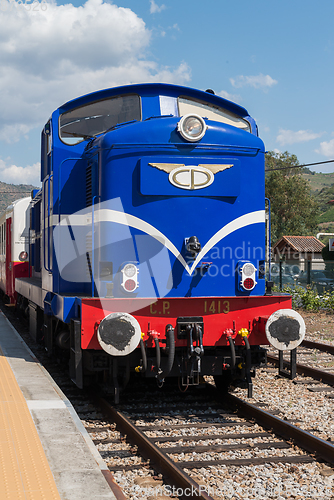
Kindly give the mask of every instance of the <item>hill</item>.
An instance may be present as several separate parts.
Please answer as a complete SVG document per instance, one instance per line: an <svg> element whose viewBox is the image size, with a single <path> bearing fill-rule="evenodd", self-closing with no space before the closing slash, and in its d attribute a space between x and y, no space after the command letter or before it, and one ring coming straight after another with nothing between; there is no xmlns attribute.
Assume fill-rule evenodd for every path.
<svg viewBox="0 0 334 500"><path fill-rule="evenodd" d="M22 184L19 185L9 184L0 181L0 212L6 209L12 202L16 200L30 195L33 189L39 189L34 186Z"/></svg>
<svg viewBox="0 0 334 500"><path fill-rule="evenodd" d="M333 185L334 183L334 173L321 173L311 172L309 173L302 173L302 177L307 180L309 181L312 193L313 194L315 195L321 191L322 189L327 188Z"/></svg>
<svg viewBox="0 0 334 500"><path fill-rule="evenodd" d="M314 196L319 203L320 211L319 223L320 225L319 229L325 231L323 232L328 232L328 223L334 223L334 209L333 205L329 205L327 202L334 199L334 173L322 173L308 172L301 175L305 179L310 183L311 191Z"/></svg>

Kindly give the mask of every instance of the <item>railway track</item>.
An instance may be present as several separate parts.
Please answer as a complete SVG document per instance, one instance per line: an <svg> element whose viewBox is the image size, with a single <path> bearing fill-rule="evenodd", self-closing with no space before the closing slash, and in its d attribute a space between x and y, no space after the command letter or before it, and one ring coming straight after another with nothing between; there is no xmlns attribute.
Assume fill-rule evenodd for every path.
<svg viewBox="0 0 334 500"><path fill-rule="evenodd" d="M170 394L151 389L146 393L136 394L135 389L127 396L126 401L134 400L132 404L115 409L105 401L98 404L84 393L77 390L67 378L59 373L59 369L55 365L53 375L74 406L109 468L105 476L118 500L130 499L163 500L170 498L182 498L182 492L187 492L186 498L220 499L225 497L226 492L232 494L239 486L238 496L247 497L249 489L254 490L257 484L249 486L241 484L244 476L248 478L248 482L253 480L258 471L276 478L276 484L283 472L295 485L295 477L305 472L312 474L322 471L329 475L334 473L328 465L333 465L334 445L298 428L298 422L281 420L278 411L267 412L261 403L250 405L230 394L223 403L217 400L217 393L213 390L204 398L201 391L196 391L192 400L174 390ZM331 487L321 496L326 499L334 498L334 494ZM102 406L105 411L110 411L114 416L107 417L100 413ZM271 496L270 491L264 490L268 498L278 498L278 494ZM137 433L141 434L141 443L137 442ZM268 487L274 487L268 478Z"/></svg>
<svg viewBox="0 0 334 500"><path fill-rule="evenodd" d="M334 355L334 345L326 344L318 342L306 340L303 340L301 346L304 347L311 349L316 349L323 352L329 353Z"/></svg>
<svg viewBox="0 0 334 500"><path fill-rule="evenodd" d="M299 374L321 382L324 384L328 384L329 387L319 387L310 389L316 392L326 391L329 393L333 392L333 398L334 396L334 346L312 341L304 340L299 348L297 348L297 359L302 361L296 364L296 372ZM278 366L279 364L279 358L272 354L268 354L267 357L268 362ZM284 367L289 367L289 360L285 358L284 363ZM308 384L314 384L311 379Z"/></svg>
<svg viewBox="0 0 334 500"><path fill-rule="evenodd" d="M139 471L144 467L160 472L160 476L157 482L157 472L149 475L147 480L137 484L137 492L149 484L152 492L165 489L169 494L173 492L180 498L199 498L204 500L224 498L224 486L219 471L234 468L266 466L276 464L286 464L290 467L321 460L334 465L334 446L293 425L293 423L282 420L276 414L243 401L232 395L228 395L224 404L214 399L215 390L208 400L196 400L168 405L161 399L155 404L139 404L129 407L115 408L104 399L95 397L95 402L110 421L114 432L115 426L126 439L128 456L138 457L138 453L143 458L138 461L135 457L130 465L121 464L114 452L107 468L116 475L135 470ZM99 429L92 427L88 430L97 446L115 445L115 438L98 438ZM209 485L202 470L218 470L217 477L211 479ZM128 499L132 495L127 491Z"/></svg>

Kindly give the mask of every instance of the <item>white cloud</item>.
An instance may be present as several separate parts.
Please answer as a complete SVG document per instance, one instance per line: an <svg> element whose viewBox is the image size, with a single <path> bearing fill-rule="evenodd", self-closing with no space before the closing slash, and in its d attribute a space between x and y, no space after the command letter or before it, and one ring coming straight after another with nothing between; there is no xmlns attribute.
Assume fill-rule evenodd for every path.
<svg viewBox="0 0 334 500"><path fill-rule="evenodd" d="M149 81L169 82L172 83L173 81L184 82L188 82L191 78L191 71L188 65L184 62L179 65L179 67L173 70L168 66L159 68L159 72L155 74L153 78Z"/></svg>
<svg viewBox="0 0 334 500"><path fill-rule="evenodd" d="M23 4L1 0L0 33L0 140L15 142L33 128L37 127L41 128L53 110L70 99L95 90L131 83L162 81L172 83L183 84L189 80L190 70L185 62L176 67L164 67L146 57L151 41L151 33L145 25L144 21L128 8L123 8L98 0L88 0L84 5L76 7L71 4L59 5L55 3L35 4L45 6L47 10L27 11Z"/></svg>
<svg viewBox="0 0 334 500"><path fill-rule="evenodd" d="M334 156L334 139L333 139L328 142L322 142L320 143L320 147L316 152L325 156L329 158L333 158Z"/></svg>
<svg viewBox="0 0 334 500"><path fill-rule="evenodd" d="M253 87L258 89L259 88L267 88L272 86L278 83L278 82L268 75L259 74L255 76L248 76L240 75L235 78L230 78L230 81L233 87L237 88L241 88L247 86Z"/></svg>
<svg viewBox="0 0 334 500"><path fill-rule="evenodd" d="M46 75L51 71L53 76L59 75L59 69L67 70L69 62L75 62L80 68L97 68L103 66L115 65L123 60L138 56L143 49L148 46L150 39L150 32L146 29L145 22L129 9L123 8L97 0L88 0L83 6L75 7L71 4L62 5L48 4L45 11L30 12L18 7L14 9L3 12L1 16L0 27L0 43L2 64L8 64L12 67L23 67L27 71L40 75ZM2 0L1 6L7 1Z"/></svg>
<svg viewBox="0 0 334 500"><path fill-rule="evenodd" d="M4 125L0 131L0 140L3 140L8 143L14 143L19 141L21 136L24 135L27 139L27 135L29 131L32 127L25 124L15 124L13 125Z"/></svg>
<svg viewBox="0 0 334 500"><path fill-rule="evenodd" d="M314 133L308 130L301 130L296 132L289 130L280 129L277 138L276 137L277 142L283 146L285 145L299 143L303 142L307 142L315 139L321 137L322 133Z"/></svg>
<svg viewBox="0 0 334 500"><path fill-rule="evenodd" d="M159 13L164 10L166 9L166 7L163 3L160 7L153 1L155 0L150 0L150 12L151 14L155 13Z"/></svg>
<svg viewBox="0 0 334 500"><path fill-rule="evenodd" d="M37 187L40 186L40 163L35 163L34 165L22 167L11 164L0 159L0 181L8 183L19 184L31 184Z"/></svg>
<svg viewBox="0 0 334 500"><path fill-rule="evenodd" d="M226 99L236 103L240 104L241 100L242 102L242 97L239 95L235 94L231 94L226 91L222 90L223 91L218 92L218 95Z"/></svg>

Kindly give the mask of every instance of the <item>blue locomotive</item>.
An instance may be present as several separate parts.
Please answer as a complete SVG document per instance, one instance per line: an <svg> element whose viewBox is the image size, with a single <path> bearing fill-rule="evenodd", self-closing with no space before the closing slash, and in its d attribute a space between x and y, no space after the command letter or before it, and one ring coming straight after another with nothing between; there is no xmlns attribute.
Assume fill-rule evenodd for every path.
<svg viewBox="0 0 334 500"><path fill-rule="evenodd" d="M80 388L90 378L103 379L112 385L117 402L120 390L135 372L140 377L155 377L161 386L166 377L178 377L182 387L199 383L201 375L212 375L221 386L234 380L246 385L251 396L251 375L255 367L266 363L266 351L262 346L269 341L281 349L293 348L302 339L305 329L301 317L291 309L290 295L272 293L265 279L266 247L266 227L264 181L264 148L255 122L244 108L207 91L166 84L143 84L119 87L91 93L68 102L54 112L42 131L41 152L41 191L34 192L26 214L29 226L26 255L29 265L25 276L16 278L14 300L22 310L29 312L30 332L36 340L43 340L48 352L60 351L69 358L71 377Z"/></svg>

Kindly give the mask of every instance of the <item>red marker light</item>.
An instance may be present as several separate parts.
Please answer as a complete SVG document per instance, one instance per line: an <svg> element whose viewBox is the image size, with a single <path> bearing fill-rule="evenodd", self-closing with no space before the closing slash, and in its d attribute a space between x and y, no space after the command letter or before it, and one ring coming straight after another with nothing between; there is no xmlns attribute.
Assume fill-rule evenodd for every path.
<svg viewBox="0 0 334 500"><path fill-rule="evenodd" d="M135 281L131 279L127 279L124 284L124 288L128 291L133 291L136 287L137 285Z"/></svg>
<svg viewBox="0 0 334 500"><path fill-rule="evenodd" d="M255 284L253 279L251 278L246 278L243 282L243 286L246 290L250 290L253 289L253 288Z"/></svg>

